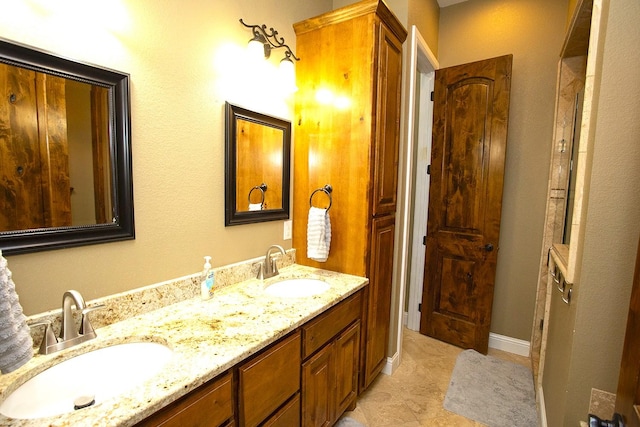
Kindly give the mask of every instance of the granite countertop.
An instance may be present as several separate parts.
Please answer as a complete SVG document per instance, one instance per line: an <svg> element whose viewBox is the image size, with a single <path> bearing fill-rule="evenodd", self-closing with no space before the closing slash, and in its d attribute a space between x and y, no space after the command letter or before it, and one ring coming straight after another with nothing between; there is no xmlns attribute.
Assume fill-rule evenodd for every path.
<svg viewBox="0 0 640 427"><path fill-rule="evenodd" d="M294 264L281 269L279 276L264 280L251 279L216 290L213 298L206 301L194 298L180 302L97 329L97 338L72 348L49 355L36 355L25 365L14 372L0 376L0 400L34 375L63 360L88 351L117 343L143 341L154 341L166 344L173 350L172 358L159 374L115 398L97 403L93 406L58 416L31 420L16 420L0 415L0 426L131 426L213 378L295 329L366 285L368 279ZM263 291L264 287L276 281L297 277L310 277L322 279L331 285L328 291L314 296L299 298L272 297Z"/></svg>

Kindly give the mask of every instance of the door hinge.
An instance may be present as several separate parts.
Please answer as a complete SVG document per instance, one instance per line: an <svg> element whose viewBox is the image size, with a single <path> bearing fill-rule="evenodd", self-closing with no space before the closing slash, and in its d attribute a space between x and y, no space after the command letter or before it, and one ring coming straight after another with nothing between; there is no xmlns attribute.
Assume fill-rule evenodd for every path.
<svg viewBox="0 0 640 427"><path fill-rule="evenodd" d="M421 305L423 304L419 303L418 307L418 311L421 312Z"/></svg>
<svg viewBox="0 0 640 427"><path fill-rule="evenodd" d="M434 91L431 91L430 98L430 99L433 103L434 99Z"/></svg>
<svg viewBox="0 0 640 427"><path fill-rule="evenodd" d="M542 331L544 328L544 319L540 319L540 330Z"/></svg>
<svg viewBox="0 0 640 427"><path fill-rule="evenodd" d="M427 235L423 236L422 243L425 247L426 245L426 236Z"/></svg>
<svg viewBox="0 0 640 427"><path fill-rule="evenodd" d="M429 165L431 164L427 165L427 175L430 175L431 173L431 165Z"/></svg>

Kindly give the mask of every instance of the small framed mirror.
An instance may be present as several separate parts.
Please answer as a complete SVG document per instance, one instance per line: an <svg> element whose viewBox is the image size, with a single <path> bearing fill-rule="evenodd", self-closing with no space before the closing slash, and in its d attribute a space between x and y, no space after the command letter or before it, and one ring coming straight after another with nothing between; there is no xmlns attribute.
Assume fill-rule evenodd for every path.
<svg viewBox="0 0 640 427"><path fill-rule="evenodd" d="M123 73L62 58L40 50L0 39L0 130L0 248L4 254L15 254L130 239L134 239L134 229L130 121L129 76Z"/></svg>
<svg viewBox="0 0 640 427"><path fill-rule="evenodd" d="M225 226L229 226L275 220L289 219L291 123L285 120L252 111L226 102L225 107L226 130L225 135L226 146L225 155L226 170L225 195Z"/></svg>

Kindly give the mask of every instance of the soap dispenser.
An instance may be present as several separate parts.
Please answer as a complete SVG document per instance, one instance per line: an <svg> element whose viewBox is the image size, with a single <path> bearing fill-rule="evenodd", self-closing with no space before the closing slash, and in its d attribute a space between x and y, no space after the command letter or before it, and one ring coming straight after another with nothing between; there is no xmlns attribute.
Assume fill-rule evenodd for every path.
<svg viewBox="0 0 640 427"><path fill-rule="evenodd" d="M205 256L205 263L203 268L203 272L201 278L201 299L206 300L211 299L214 282L214 272L210 263L211 257L209 256Z"/></svg>

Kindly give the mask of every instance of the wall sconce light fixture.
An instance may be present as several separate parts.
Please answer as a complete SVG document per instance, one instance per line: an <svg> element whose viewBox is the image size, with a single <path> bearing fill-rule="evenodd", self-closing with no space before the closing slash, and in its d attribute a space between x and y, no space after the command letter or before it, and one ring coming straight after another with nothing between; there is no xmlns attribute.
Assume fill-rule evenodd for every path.
<svg viewBox="0 0 640 427"><path fill-rule="evenodd" d="M299 62L299 59L285 42L284 37L278 37L278 32L272 27L267 30L267 26L264 24L260 26L246 24L241 18L240 21L245 27L250 28L253 34L253 38L249 42L249 46L250 50L262 51L264 58L269 58L272 50L280 48L285 48L285 56L280 62L280 68L293 70L293 63L292 58Z"/></svg>

